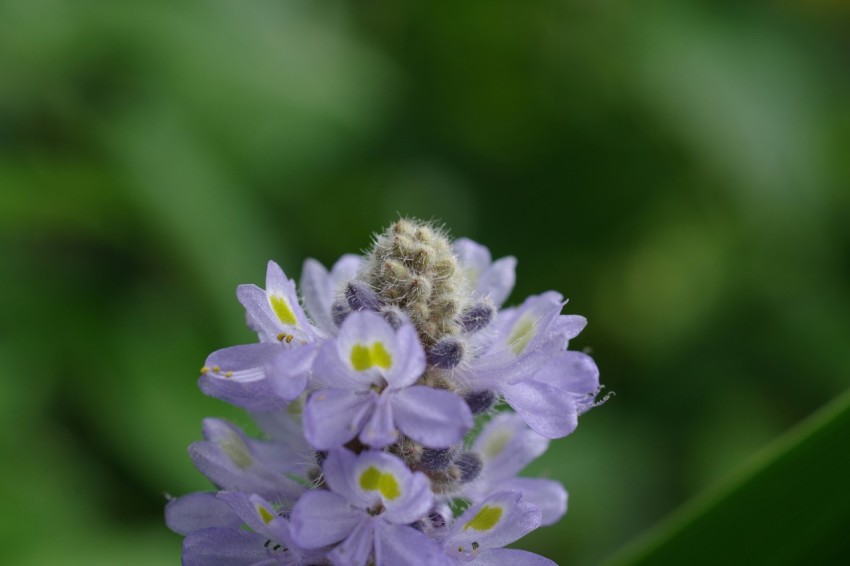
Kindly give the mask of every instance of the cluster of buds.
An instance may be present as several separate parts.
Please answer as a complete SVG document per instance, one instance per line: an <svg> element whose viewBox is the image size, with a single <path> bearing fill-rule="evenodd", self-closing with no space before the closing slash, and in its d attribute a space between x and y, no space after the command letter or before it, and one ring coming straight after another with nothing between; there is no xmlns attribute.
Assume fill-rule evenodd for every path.
<svg viewBox="0 0 850 566"><path fill-rule="evenodd" d="M587 324L582 316L560 314L565 302L556 291L530 297L517 307L499 309L514 287L516 261L509 257L492 262L488 249L468 239L451 240L430 224L401 219L381 234L366 257L345 255L329 271L312 259L304 263L300 298L295 285L273 261L269 263L265 288L241 284L236 293L260 342L226 348L209 355L198 382L202 392L248 410L265 438L252 438L230 423L215 418L204 420L204 439L188 448L195 465L218 489L172 499L166 507L166 524L184 536L183 563L189 566L228 564L358 565L553 564L550 560L528 552L503 548L538 527L558 521L566 511L567 491L555 480L517 477L518 473L547 449L549 441L574 432L580 415L594 406L600 389L597 367L588 355L567 349L569 343Z"/></svg>

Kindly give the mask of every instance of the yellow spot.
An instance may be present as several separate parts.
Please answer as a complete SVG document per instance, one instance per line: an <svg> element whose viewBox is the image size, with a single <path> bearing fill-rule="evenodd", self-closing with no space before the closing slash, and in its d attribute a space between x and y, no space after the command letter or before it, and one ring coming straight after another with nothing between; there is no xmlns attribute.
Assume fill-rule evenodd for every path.
<svg viewBox="0 0 850 566"><path fill-rule="evenodd" d="M297 321L291 308L283 297L276 295L270 295L270 302L275 313L284 324L295 326Z"/></svg>
<svg viewBox="0 0 850 566"><path fill-rule="evenodd" d="M500 507L492 507L484 505L479 511L471 520L464 525L464 531L471 528L478 531L486 531L491 529L497 524L503 513L503 509Z"/></svg>
<svg viewBox="0 0 850 566"><path fill-rule="evenodd" d="M233 371L228 371L224 374L226 378L229 378L233 376Z"/></svg>
<svg viewBox="0 0 850 566"><path fill-rule="evenodd" d="M285 339L286 343L291 343L294 337L292 336L294 335L287 335Z"/></svg>
<svg viewBox="0 0 850 566"><path fill-rule="evenodd" d="M275 515L263 506L261 505L257 507L257 509L259 514L265 525L267 525L275 519Z"/></svg>
<svg viewBox="0 0 850 566"><path fill-rule="evenodd" d="M382 472L373 466L371 466L361 475L360 482L360 487L367 491L379 491L382 496L389 500L395 500L401 493L396 478L389 472Z"/></svg>
<svg viewBox="0 0 850 566"><path fill-rule="evenodd" d="M247 469L253 464L253 460L248 448L239 435L231 431L223 438L219 440L218 444L221 449L234 464L241 469Z"/></svg>
<svg viewBox="0 0 850 566"><path fill-rule="evenodd" d="M210 370L211 369L205 366L200 369L200 372L202 375L208 373Z"/></svg>
<svg viewBox="0 0 850 566"><path fill-rule="evenodd" d="M534 336L536 328L536 321L529 315L525 315L515 324L513 332L508 342L515 355L519 355L525 348Z"/></svg>
<svg viewBox="0 0 850 566"><path fill-rule="evenodd" d="M279 333L276 338L277 338L278 341L283 341L287 335L286 333Z"/></svg>
<svg viewBox="0 0 850 566"><path fill-rule="evenodd" d="M216 373L220 372L221 369L220 366L216 365L217 366L213 366L212 371Z"/></svg>
<svg viewBox="0 0 850 566"><path fill-rule="evenodd" d="M512 437L511 432L506 430L500 430L491 435L485 444L484 449L484 454L489 458L494 458L502 452Z"/></svg>
<svg viewBox="0 0 850 566"><path fill-rule="evenodd" d="M359 371L363 371L375 366L387 369L392 365L392 357L381 342L375 342L369 347L359 343L353 346L351 353L351 363L355 370Z"/></svg>

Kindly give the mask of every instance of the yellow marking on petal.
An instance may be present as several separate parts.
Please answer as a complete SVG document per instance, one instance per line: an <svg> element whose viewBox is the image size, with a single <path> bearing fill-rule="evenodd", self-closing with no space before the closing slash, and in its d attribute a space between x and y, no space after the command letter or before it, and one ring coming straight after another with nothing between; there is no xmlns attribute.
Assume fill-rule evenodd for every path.
<svg viewBox="0 0 850 566"><path fill-rule="evenodd" d="M217 365L212 367L212 371L216 373L219 373L221 370L220 366Z"/></svg>
<svg viewBox="0 0 850 566"><path fill-rule="evenodd" d="M512 334L508 341L512 351L515 355L519 355L525 348L534 336L536 329L536 320L529 315L523 315L515 325Z"/></svg>
<svg viewBox="0 0 850 566"><path fill-rule="evenodd" d="M364 371L372 367L377 366L387 370L392 364L392 357L382 342L374 342L368 347L362 344L356 344L352 347L351 354L351 363L354 369L358 371Z"/></svg>
<svg viewBox="0 0 850 566"><path fill-rule="evenodd" d="M503 513L503 509L500 507L491 507L486 505L479 510L479 511L470 521L465 524L463 530L465 531L470 528L479 531L486 531L491 529L497 524Z"/></svg>
<svg viewBox="0 0 850 566"><path fill-rule="evenodd" d="M225 377L228 378L232 377L234 372L232 371L228 371L224 373Z"/></svg>
<svg viewBox="0 0 850 566"><path fill-rule="evenodd" d="M507 445L513 436L511 432L506 430L501 430L492 434L485 444L483 452L489 458L493 458L499 455Z"/></svg>
<svg viewBox="0 0 850 566"><path fill-rule="evenodd" d="M282 341L281 342L286 338L287 334L285 333L278 333L276 337L278 341Z"/></svg>
<svg viewBox="0 0 850 566"><path fill-rule="evenodd" d="M277 295L270 295L270 302L273 309L278 318L285 324L295 326L297 321L295 317L294 313L284 297Z"/></svg>
<svg viewBox="0 0 850 566"><path fill-rule="evenodd" d="M220 448L231 461L240 469L246 469L253 465L253 459L247 446L240 436L236 432L229 431L225 437L219 440L218 444Z"/></svg>
<svg viewBox="0 0 850 566"><path fill-rule="evenodd" d="M258 505L257 509L260 516L266 526L275 519L275 515L263 506L262 505Z"/></svg>
<svg viewBox="0 0 850 566"><path fill-rule="evenodd" d="M209 372L210 370L211 369L205 366L200 369L200 373L203 375Z"/></svg>
<svg viewBox="0 0 850 566"><path fill-rule="evenodd" d="M398 482L392 474L388 472L382 472L373 466L371 466L360 476L360 487L367 491L378 491L385 498L389 500L394 500L401 495Z"/></svg>

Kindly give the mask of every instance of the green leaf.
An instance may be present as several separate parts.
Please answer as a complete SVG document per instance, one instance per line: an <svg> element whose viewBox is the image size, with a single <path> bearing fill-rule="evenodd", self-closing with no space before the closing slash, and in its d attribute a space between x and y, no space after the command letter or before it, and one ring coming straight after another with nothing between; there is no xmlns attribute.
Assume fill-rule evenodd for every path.
<svg viewBox="0 0 850 566"><path fill-rule="evenodd" d="M609 566L683 564L767 564L838 563L850 548L846 533L850 520L850 449L850 390L770 445L724 482L684 506L641 537L609 561Z"/></svg>

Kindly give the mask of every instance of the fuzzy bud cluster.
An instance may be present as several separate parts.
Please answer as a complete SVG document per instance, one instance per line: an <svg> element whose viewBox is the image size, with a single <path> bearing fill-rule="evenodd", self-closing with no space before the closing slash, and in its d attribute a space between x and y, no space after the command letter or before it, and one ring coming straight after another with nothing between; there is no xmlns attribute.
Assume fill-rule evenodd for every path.
<svg viewBox="0 0 850 566"><path fill-rule="evenodd" d="M598 372L592 358L567 348L586 323L584 317L559 314L566 301L555 291L527 298L520 306L499 310L514 285L514 258L492 261L488 249L465 238L451 242L443 231L416 220L400 220L377 237L366 257L345 255L329 271L312 259L304 264L300 293L274 261L269 263L265 288L242 284L236 293L260 342L217 350L207 358L198 383L202 392L248 410L266 437L253 439L232 424L214 418L204 421L204 438L188 450L197 468L218 488L216 492L190 494L168 502L165 522L184 536L183 564L200 566L232 559L244 564L447 565L465 562L549 565L549 560L527 552L502 548L535 528L557 522L566 510L566 491L557 481L516 477L527 464L546 450L549 440L573 433L580 415L597 404ZM501 402L513 411L495 411Z"/></svg>

